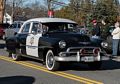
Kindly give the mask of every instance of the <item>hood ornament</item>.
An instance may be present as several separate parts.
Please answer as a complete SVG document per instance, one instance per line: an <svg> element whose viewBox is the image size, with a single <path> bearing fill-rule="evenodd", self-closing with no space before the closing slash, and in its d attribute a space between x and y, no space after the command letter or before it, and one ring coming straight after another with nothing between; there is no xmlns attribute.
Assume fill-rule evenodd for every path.
<svg viewBox="0 0 120 84"><path fill-rule="evenodd" d="M77 43L87 45L91 43L89 42L79 42Z"/></svg>

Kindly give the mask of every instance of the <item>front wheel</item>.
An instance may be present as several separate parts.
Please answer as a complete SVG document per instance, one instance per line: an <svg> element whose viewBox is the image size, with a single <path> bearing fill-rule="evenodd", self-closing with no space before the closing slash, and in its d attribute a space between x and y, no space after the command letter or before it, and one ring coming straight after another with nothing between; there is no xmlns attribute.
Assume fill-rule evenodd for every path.
<svg viewBox="0 0 120 84"><path fill-rule="evenodd" d="M92 69L100 69L102 64L102 62L101 61L98 61L94 62L88 63L88 66Z"/></svg>
<svg viewBox="0 0 120 84"><path fill-rule="evenodd" d="M48 70L53 71L57 70L58 69L60 65L59 62L55 61L53 51L52 50L48 50L47 54L46 55L46 66Z"/></svg>

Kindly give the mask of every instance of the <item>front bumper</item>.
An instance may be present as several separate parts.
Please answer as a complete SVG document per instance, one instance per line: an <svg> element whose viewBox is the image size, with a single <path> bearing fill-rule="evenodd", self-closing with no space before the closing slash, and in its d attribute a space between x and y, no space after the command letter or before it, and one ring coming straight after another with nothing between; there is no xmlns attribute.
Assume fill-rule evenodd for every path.
<svg viewBox="0 0 120 84"><path fill-rule="evenodd" d="M69 61L74 62L92 62L96 61L109 60L109 56L107 56L107 54L105 52L99 51L95 56L93 52L90 51L94 51L92 50L99 47L86 47L88 48L84 47L71 47L73 48L68 48L66 52L61 52L60 51L59 56L56 56L54 57L56 61L65 62L71 62ZM88 52L83 55L80 53L80 49L84 49L83 48L87 50L88 49L90 50L86 51Z"/></svg>

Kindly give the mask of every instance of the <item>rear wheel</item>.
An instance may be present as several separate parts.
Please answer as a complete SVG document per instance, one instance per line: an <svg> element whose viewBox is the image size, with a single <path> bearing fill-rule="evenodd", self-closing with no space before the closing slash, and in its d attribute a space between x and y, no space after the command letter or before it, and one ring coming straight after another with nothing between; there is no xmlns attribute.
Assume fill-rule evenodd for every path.
<svg viewBox="0 0 120 84"><path fill-rule="evenodd" d="M11 53L11 56L14 61L18 61L21 60L21 54L20 49L16 49L16 52L15 53Z"/></svg>
<svg viewBox="0 0 120 84"><path fill-rule="evenodd" d="M88 63L89 68L94 69L100 69L102 65L102 62L101 61L98 61L94 62Z"/></svg>
<svg viewBox="0 0 120 84"><path fill-rule="evenodd" d="M48 50L47 54L46 55L46 66L48 70L53 71L57 70L58 69L60 65L59 62L55 61L53 51L52 50Z"/></svg>

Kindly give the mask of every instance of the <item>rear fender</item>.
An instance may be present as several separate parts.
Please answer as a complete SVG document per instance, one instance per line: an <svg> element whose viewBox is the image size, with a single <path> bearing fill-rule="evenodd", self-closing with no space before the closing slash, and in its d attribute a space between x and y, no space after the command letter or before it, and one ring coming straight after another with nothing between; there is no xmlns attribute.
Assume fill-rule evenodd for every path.
<svg viewBox="0 0 120 84"><path fill-rule="evenodd" d="M15 39L7 39L6 42L6 47L8 52L17 53L15 52L16 48L19 49L20 49L20 46L17 40Z"/></svg>

